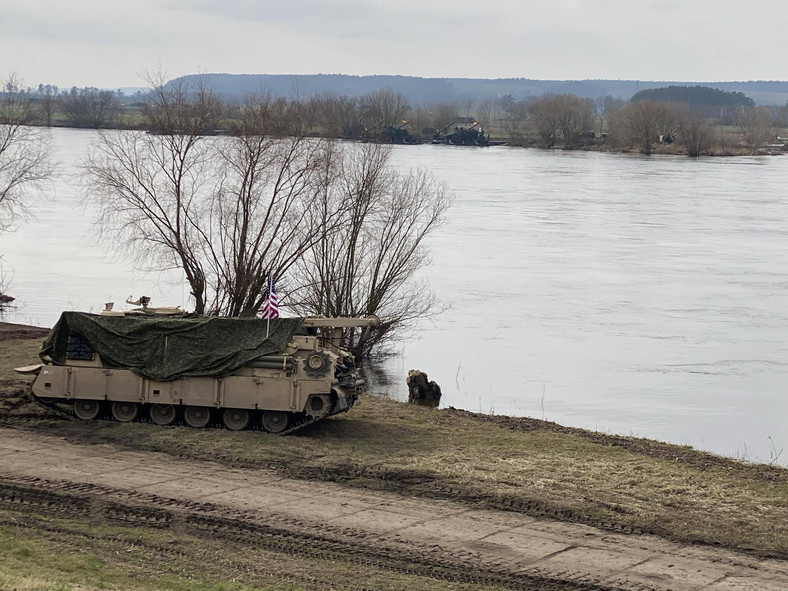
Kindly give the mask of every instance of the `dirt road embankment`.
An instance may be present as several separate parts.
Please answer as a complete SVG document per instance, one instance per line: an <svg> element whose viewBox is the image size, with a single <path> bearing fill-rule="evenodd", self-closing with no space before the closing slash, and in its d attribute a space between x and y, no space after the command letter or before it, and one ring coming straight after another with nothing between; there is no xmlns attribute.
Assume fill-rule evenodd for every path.
<svg viewBox="0 0 788 591"><path fill-rule="evenodd" d="M0 341L0 570L0 589L48 590L53 588L180 589L301 591L307 589L399 589L411 591L576 590L640 589L775 590L788 587L788 469L751 464L654 441L589 432L532 419L480 415L452 409L429 409L366 396L360 406L284 438L253 430L234 432L219 428L158 427L148 422L77 421L34 404L28 392L30 376L16 375L10 368L38 363L39 337Z"/></svg>
<svg viewBox="0 0 788 591"><path fill-rule="evenodd" d="M308 555L320 560L360 561L380 569L457 582L489 585L515 589L636 589L663 590L788 589L788 567L783 561L754 559L728 550L680 545L649 536L635 536L605 532L591 527L536 519L514 513L472 509L456 502L406 498L390 493L348 489L338 484L287 479L271 471L231 469L216 463L176 459L163 454L119 450L107 445L89 446L69 443L61 438L2 428L0 434L0 508L25 515L57 515L80 519L173 528L213 539L244 540L276 552Z"/></svg>

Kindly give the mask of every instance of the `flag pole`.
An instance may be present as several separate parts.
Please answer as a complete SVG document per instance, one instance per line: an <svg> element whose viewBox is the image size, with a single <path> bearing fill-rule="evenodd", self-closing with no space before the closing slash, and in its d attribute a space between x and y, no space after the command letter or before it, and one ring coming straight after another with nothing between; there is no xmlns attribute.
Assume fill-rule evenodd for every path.
<svg viewBox="0 0 788 591"><path fill-rule="evenodd" d="M270 330L270 310L268 314L267 312L267 323L266 340L269 336ZM272 281L272 277L269 273L268 297L269 301L270 301L271 295Z"/></svg>

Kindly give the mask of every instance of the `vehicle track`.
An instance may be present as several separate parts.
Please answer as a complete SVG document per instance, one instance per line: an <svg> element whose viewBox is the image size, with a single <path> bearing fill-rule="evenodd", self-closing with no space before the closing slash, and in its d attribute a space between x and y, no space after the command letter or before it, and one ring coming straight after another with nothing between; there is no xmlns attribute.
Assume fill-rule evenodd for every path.
<svg viewBox="0 0 788 591"><path fill-rule="evenodd" d="M676 591L694 589L717 591L732 589L778 590L788 588L788 566L785 561L756 558L727 550L678 544L651 537L600 530L588 526L537 519L518 511L490 511L447 500L409 498L394 493L353 489L334 483L289 479L274 471L231 468L219 463L175 458L160 453L125 451L107 445L71 443L61 438L0 427L0 509L25 515L19 527L35 524L36 514L186 532L197 537L234 541L242 545L295 556L366 565L392 572L413 574L454 582L494 585L512 589Z"/></svg>
<svg viewBox="0 0 788 591"><path fill-rule="evenodd" d="M545 577L503 572L476 564L470 564L458 559L463 557L438 554L426 555L427 549L410 546L408 550L385 544L371 545L354 540L346 531L343 536L312 534L302 531L247 521L240 515L225 515L229 510L214 505L181 501L148 494L140 496L137 500L156 503L157 507L125 503L114 499L127 497L126 491L103 486L25 478L28 483L0 483L0 508L27 513L96 519L103 519L110 523L159 528L177 527L188 534L236 542L266 550L313 559L341 561L404 574L415 575L453 582L501 586L509 589L531 591L538 588L547 591L614 591L618 588L585 583L550 579ZM4 520L1 524L57 531L54 527L35 522L22 524L17 520ZM152 544L157 551L167 551L163 545Z"/></svg>

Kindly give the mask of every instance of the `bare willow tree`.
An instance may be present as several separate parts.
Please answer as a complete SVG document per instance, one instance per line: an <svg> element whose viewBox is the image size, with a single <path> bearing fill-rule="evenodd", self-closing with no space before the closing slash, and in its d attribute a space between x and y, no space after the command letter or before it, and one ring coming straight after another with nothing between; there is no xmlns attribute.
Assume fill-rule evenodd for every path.
<svg viewBox="0 0 788 591"><path fill-rule="evenodd" d="M39 84L36 94L36 97L38 101L39 110L49 128L52 124L52 119L57 101L58 95L58 87L55 85L45 84Z"/></svg>
<svg viewBox="0 0 788 591"><path fill-rule="evenodd" d="M754 153L774 136L773 125L773 119L770 107L742 107L739 111L737 117L737 123L741 132L744 142L749 149Z"/></svg>
<svg viewBox="0 0 788 591"><path fill-rule="evenodd" d="M381 121L385 125L399 123L410 109L407 99L402 93L395 91L389 87L385 87L374 91L361 97L361 112L368 125Z"/></svg>
<svg viewBox="0 0 788 591"><path fill-rule="evenodd" d="M351 316L377 314L384 320L378 330L360 335L349 332L347 344L360 356L369 353L374 346L397 335L412 320L435 311L434 300L426 285L414 277L429 259L424 240L440 223L450 201L442 187L422 173L398 174L388 166L389 151L380 145L347 146L308 136L303 112L292 111L293 121L282 128L280 108L265 99L247 102L234 113L236 121L233 137L205 137L202 132L212 128L222 106L206 90L160 85L144 114L151 133L135 131L101 132L85 165L92 199L100 205L100 231L151 267L183 269L195 300L195 312L236 316L254 315L260 309L269 277L285 285L283 303L304 314ZM270 134L272 119L277 121L276 131L286 135Z"/></svg>
<svg viewBox="0 0 788 591"><path fill-rule="evenodd" d="M661 108L657 101L645 100L629 104L622 111L626 128L627 134L632 144L640 146L640 151L646 155L651 155L653 147L653 143L658 140L659 114Z"/></svg>
<svg viewBox="0 0 788 591"><path fill-rule="evenodd" d="M285 130L279 106L267 100L247 102L237 114L238 120L234 137L212 137L204 135L215 128L223 106L206 88L158 84L144 114L149 133L134 131L101 132L86 165L91 195L100 208L100 231L147 266L160 269L182 268L195 302L195 312L233 316L252 315L260 308L267 277L280 278L316 240L323 225L331 226L320 215L325 198L326 164L331 158L331 144L301 134L279 137L266 133L273 120L279 133ZM298 131L296 123L285 127L290 131Z"/></svg>
<svg viewBox="0 0 788 591"><path fill-rule="evenodd" d="M201 222L210 213L209 186L211 152L209 139L203 135L206 129L213 129L221 113L221 103L204 88L191 89L182 85L166 86L159 84L153 90L143 115L148 131L100 131L85 164L91 196L100 209L99 228L103 236L110 238L117 248L133 254L140 263L156 269L182 268L195 300L195 312L206 313L207 289L205 262L200 256L201 245L205 238Z"/></svg>
<svg viewBox="0 0 788 591"><path fill-rule="evenodd" d="M583 98L570 93L553 97L556 122L563 138L565 148L572 148L576 146L582 134L588 132L593 126L593 113L594 107L592 99Z"/></svg>
<svg viewBox="0 0 788 591"><path fill-rule="evenodd" d="M333 142L297 135L275 138L265 134L265 105L249 103L243 111L239 136L218 141L215 165L217 177L210 208L209 229L204 232L203 255L209 269L209 292L214 295L210 308L215 313L232 316L253 316L263 303L266 284L269 277L278 280L286 276L289 269L315 245L323 233L333 232L340 218L339 211L325 212L331 184L335 181L335 151Z"/></svg>
<svg viewBox="0 0 788 591"><path fill-rule="evenodd" d="M590 99L582 98L572 94L546 95L532 100L528 107L529 114L541 139L540 146L545 147L551 147L555 145L559 136L563 139L564 148L569 149L576 147L582 134L589 131L593 126L594 102Z"/></svg>
<svg viewBox="0 0 788 591"><path fill-rule="evenodd" d="M70 91L62 91L57 97L57 102L60 109L69 121L72 126L97 129L104 126L117 117L118 107L112 91L88 87L80 89L72 87Z"/></svg>
<svg viewBox="0 0 788 591"><path fill-rule="evenodd" d="M687 106L680 115L678 126L678 138L687 151L688 156L695 158L699 157L709 148L712 138L712 130L707 118L701 110Z"/></svg>
<svg viewBox="0 0 788 591"><path fill-rule="evenodd" d="M48 134L40 129L28 126L35 114L32 108L29 94L22 90L19 78L14 74L5 79L0 97L0 232L9 230L18 218L26 216L30 213L31 190L40 189L43 182L53 174L54 169L50 159L50 139Z"/></svg>
<svg viewBox="0 0 788 591"><path fill-rule="evenodd" d="M648 155L652 154L654 143L659 141L660 135L666 136L675 134L678 122L678 114L674 106L665 102L649 100L641 100L636 102L628 104L609 119L611 133L620 143L638 147L643 154Z"/></svg>
<svg viewBox="0 0 788 591"><path fill-rule="evenodd" d="M325 93L311 98L311 106L317 113L323 125L323 135L330 137L354 138L362 136L364 127L361 122L360 103L358 98L345 96L335 93Z"/></svg>
<svg viewBox="0 0 788 591"><path fill-rule="evenodd" d="M298 281L303 291L293 306L303 314L333 316L363 316L374 314L380 317L381 325L371 330L347 332L344 345L358 357L366 356L383 343L395 340L414 320L438 311L435 299L425 280L416 277L429 261L429 251L424 241L442 222L451 201L444 188L423 172L400 173L393 170L389 163L390 150L381 145L367 144L363 146L346 146L340 164L339 181L328 196L323 214L330 217L335 210L341 212L340 232L324 232L319 241L298 264Z"/></svg>
<svg viewBox="0 0 788 591"><path fill-rule="evenodd" d="M549 95L532 100L528 107L528 112L535 126L537 132L540 138L540 146L546 148L554 146L556 142L559 130L559 125L558 120L554 106L554 96Z"/></svg>

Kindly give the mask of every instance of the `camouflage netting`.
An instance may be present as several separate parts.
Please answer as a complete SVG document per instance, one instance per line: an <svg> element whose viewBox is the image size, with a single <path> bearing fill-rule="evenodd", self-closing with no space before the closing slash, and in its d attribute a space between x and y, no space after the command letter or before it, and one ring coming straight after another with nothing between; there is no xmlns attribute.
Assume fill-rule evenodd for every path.
<svg viewBox="0 0 788 591"><path fill-rule="evenodd" d="M63 312L60 319L46 339L40 355L43 360L47 355L56 363L65 363L69 336L74 333L87 341L106 367L129 369L148 379L171 380L186 376L224 376L232 373L250 361L261 356L281 352L302 324L302 318L270 320L270 334L266 337L267 321L254 318L231 318L190 315L171 317L148 315L120 316L105 316L74 312Z"/></svg>

